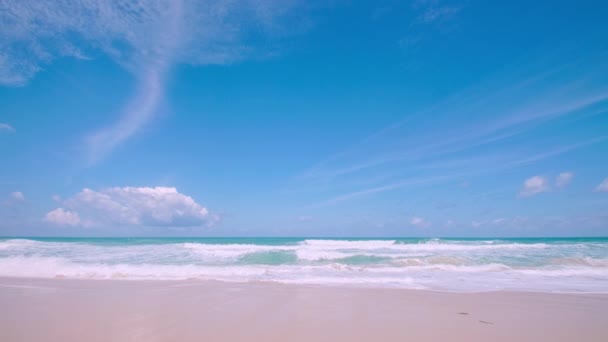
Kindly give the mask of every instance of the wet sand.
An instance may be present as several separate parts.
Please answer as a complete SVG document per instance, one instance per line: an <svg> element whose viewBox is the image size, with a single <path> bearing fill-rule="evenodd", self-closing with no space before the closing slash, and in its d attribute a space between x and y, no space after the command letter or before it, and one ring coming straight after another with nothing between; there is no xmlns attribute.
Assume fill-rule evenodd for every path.
<svg viewBox="0 0 608 342"><path fill-rule="evenodd" d="M0 341L284 341L401 341L405 340L420 341L608 341L608 295L592 294L581 295L516 292L453 293L416 290L322 287L260 283L228 283L205 281L134 281L0 278Z"/></svg>

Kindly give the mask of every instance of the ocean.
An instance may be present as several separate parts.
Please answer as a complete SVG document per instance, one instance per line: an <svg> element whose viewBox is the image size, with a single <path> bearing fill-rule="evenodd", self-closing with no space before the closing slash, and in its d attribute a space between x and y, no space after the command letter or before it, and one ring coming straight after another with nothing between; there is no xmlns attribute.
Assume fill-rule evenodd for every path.
<svg viewBox="0 0 608 342"><path fill-rule="evenodd" d="M608 293L608 238L454 239L385 238L379 239L344 238L340 239L316 238L1 238L0 243L0 277L150 280L214 280L232 282L249 282L254 281L299 284L418 289L464 292L507 290L549 292Z"/></svg>

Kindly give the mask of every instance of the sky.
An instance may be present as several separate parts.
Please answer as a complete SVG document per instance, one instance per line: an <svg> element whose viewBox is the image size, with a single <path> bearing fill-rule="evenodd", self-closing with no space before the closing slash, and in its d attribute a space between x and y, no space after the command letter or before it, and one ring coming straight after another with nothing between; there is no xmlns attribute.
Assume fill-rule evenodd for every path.
<svg viewBox="0 0 608 342"><path fill-rule="evenodd" d="M608 4L604 1L511 1L507 2L422 0L402 1L268 1L123 0L45 1L0 1L0 236L395 236L469 237L608 236L608 38Z"/></svg>

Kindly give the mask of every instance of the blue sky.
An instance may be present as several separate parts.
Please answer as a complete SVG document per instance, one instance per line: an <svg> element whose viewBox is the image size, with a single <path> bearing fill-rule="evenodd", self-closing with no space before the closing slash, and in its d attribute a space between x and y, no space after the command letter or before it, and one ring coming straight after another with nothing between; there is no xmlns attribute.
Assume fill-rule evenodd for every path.
<svg viewBox="0 0 608 342"><path fill-rule="evenodd" d="M141 235L292 236L608 236L608 24L608 6L602 1L493 2L424 0L412 1L251 1L159 1L3 2L0 9L0 235L83 236Z"/></svg>

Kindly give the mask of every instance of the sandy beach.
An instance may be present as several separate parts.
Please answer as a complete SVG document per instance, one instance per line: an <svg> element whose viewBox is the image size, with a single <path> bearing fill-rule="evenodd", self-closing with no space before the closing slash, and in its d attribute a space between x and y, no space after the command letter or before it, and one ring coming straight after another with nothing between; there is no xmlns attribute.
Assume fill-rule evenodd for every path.
<svg viewBox="0 0 608 342"><path fill-rule="evenodd" d="M478 340L517 341L605 341L608 336L608 327L605 320L608 314L608 294L559 294L519 292L452 293L416 290L325 287L263 283L229 283L205 281L133 281L0 278L0 341L215 341L219 340L240 341L256 340L263 341L326 341L345 340L354 341L401 340L434 341L438 340L465 341Z"/></svg>

